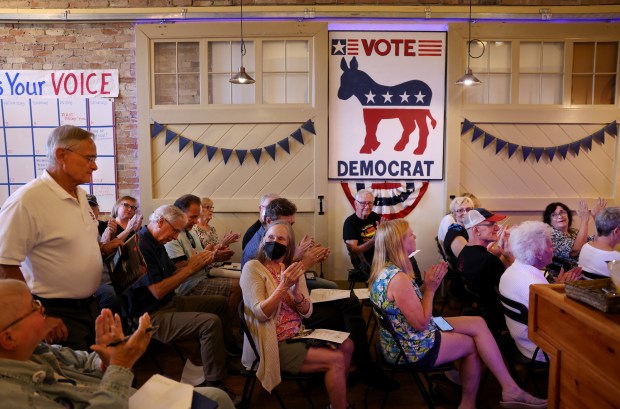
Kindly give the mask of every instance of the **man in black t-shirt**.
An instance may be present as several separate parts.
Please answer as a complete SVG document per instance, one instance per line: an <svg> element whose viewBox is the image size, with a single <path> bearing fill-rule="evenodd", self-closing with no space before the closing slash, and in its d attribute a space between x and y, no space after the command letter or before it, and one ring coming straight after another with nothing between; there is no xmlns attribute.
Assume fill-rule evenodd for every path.
<svg viewBox="0 0 620 409"><path fill-rule="evenodd" d="M377 227L380 221L379 215L372 211L374 203L374 196L369 190L360 190L356 193L355 200L355 213L348 217L345 221L343 227L343 239L347 246L351 259L352 264L361 272L369 275L374 253L374 239Z"/></svg>

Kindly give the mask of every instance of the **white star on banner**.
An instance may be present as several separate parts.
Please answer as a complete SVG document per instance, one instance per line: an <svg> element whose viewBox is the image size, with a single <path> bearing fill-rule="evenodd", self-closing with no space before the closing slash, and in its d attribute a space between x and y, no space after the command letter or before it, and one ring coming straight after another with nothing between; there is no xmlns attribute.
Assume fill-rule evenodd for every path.
<svg viewBox="0 0 620 409"><path fill-rule="evenodd" d="M384 98L384 103L391 102L392 102L391 100L392 96L389 92L389 90L387 93L382 95Z"/></svg>
<svg viewBox="0 0 620 409"><path fill-rule="evenodd" d="M424 102L424 99L425 95L420 92L422 91L419 91L418 94L414 95L416 98L416 103L419 102Z"/></svg>
<svg viewBox="0 0 620 409"><path fill-rule="evenodd" d="M375 94L372 93L372 91L369 91L369 93L365 95L367 99L366 103L371 102L375 102L374 100Z"/></svg>
<svg viewBox="0 0 620 409"><path fill-rule="evenodd" d="M401 95L400 94L401 99L401 103L404 102L409 102L409 96L406 91Z"/></svg>

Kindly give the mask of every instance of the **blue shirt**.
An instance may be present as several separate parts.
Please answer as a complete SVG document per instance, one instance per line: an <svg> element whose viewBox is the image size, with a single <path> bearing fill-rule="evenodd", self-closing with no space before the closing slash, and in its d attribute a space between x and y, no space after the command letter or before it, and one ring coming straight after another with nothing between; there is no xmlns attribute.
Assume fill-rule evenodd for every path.
<svg viewBox="0 0 620 409"><path fill-rule="evenodd" d="M243 250L242 257L241 266L242 270L246 262L255 258L259 247L262 240L266 232L265 226L261 226L247 244Z"/></svg>

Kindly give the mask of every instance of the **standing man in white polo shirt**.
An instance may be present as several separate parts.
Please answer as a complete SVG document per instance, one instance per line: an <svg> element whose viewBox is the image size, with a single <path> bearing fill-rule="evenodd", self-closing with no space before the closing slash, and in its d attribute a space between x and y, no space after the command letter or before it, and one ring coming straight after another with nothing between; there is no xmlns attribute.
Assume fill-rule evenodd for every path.
<svg viewBox="0 0 620 409"><path fill-rule="evenodd" d="M47 153L48 165L44 173L11 195L0 210L0 278L12 278L25 281L34 297L42 302L47 316L46 323L50 330L45 340L49 343L59 343L80 350L87 350L94 342L95 320L98 314L97 302L93 295L101 279L103 265L98 241L97 220L88 203L85 191L77 186L89 182L96 165L97 152L92 133L71 125L64 125L53 130L47 141Z"/></svg>

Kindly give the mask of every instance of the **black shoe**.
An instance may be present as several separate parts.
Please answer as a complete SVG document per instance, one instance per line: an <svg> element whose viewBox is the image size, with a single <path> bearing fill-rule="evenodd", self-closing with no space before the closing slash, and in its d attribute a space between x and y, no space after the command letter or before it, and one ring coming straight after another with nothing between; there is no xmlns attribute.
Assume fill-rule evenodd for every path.
<svg viewBox="0 0 620 409"><path fill-rule="evenodd" d="M349 377L353 383L355 382L359 382L376 389L388 391L394 391L400 389L400 384L396 380L392 379L381 369L377 367L371 367L367 368L359 368L351 373Z"/></svg>

